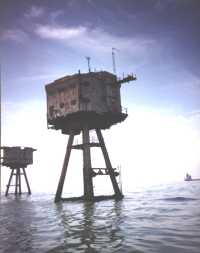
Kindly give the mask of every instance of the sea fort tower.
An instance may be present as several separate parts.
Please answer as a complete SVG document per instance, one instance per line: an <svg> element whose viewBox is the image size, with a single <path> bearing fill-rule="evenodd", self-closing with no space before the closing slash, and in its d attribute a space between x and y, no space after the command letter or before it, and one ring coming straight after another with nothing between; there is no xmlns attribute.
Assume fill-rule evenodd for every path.
<svg viewBox="0 0 200 253"><path fill-rule="evenodd" d="M64 134L69 135L65 156L55 198L55 202L63 200L62 193L69 161L71 152L73 150L81 150L83 154L83 181L84 183L83 196L78 199L91 200L109 198L122 198L123 196L116 179L119 174L116 169L112 167L111 163L101 130L108 129L113 125L121 122L125 120L127 116L127 110L123 110L121 104L120 89L122 83L128 82L136 79L135 75L129 75L121 79L117 79L116 75L106 71L91 72L89 67L89 73L81 73L79 72L73 75L65 76L50 83L45 86L47 98L47 122L48 128L59 130ZM114 194L110 196L94 196L93 183L93 178L97 176L104 176L109 176L113 188ZM102 151L105 162L105 168L94 168L92 165L90 149L93 147L99 147ZM82 133L82 144L74 144L74 136ZM90 137L90 130L96 131L98 141L92 141Z"/></svg>

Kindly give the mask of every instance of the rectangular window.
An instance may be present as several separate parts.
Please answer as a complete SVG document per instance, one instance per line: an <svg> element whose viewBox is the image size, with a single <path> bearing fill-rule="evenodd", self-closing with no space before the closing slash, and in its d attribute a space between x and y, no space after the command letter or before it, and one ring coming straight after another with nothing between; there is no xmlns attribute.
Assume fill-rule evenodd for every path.
<svg viewBox="0 0 200 253"><path fill-rule="evenodd" d="M76 104L76 100L74 99L75 100L71 100L71 105L75 105Z"/></svg>

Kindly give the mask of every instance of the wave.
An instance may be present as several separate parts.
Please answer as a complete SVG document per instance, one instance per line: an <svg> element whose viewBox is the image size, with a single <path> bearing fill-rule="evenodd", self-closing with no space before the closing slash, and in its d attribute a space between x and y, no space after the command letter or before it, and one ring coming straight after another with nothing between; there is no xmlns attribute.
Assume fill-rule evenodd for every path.
<svg viewBox="0 0 200 253"><path fill-rule="evenodd" d="M164 198L159 200L170 201L176 201L174 202L178 201L176 202L187 201L192 201L199 200L195 198L183 197L171 197L169 198Z"/></svg>

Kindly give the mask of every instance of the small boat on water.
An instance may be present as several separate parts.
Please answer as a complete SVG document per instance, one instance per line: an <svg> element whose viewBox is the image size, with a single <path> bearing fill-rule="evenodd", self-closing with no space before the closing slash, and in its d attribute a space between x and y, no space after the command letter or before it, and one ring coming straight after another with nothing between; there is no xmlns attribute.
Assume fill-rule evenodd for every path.
<svg viewBox="0 0 200 253"><path fill-rule="evenodd" d="M188 181L200 181L200 178L193 179L191 175L187 173L185 179L183 180Z"/></svg>

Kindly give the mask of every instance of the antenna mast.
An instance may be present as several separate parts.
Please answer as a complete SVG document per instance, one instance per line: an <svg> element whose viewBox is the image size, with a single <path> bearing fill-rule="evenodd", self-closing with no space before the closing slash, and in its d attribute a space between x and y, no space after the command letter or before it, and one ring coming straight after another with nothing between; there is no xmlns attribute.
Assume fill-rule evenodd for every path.
<svg viewBox="0 0 200 253"><path fill-rule="evenodd" d="M116 67L115 56L115 52L116 48L112 48L112 59L113 69L113 73L116 74Z"/></svg>
<svg viewBox="0 0 200 253"><path fill-rule="evenodd" d="M88 71L91 72L90 61L91 58L90 57L86 57L88 64Z"/></svg>

